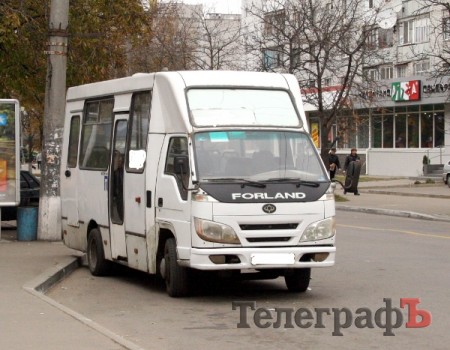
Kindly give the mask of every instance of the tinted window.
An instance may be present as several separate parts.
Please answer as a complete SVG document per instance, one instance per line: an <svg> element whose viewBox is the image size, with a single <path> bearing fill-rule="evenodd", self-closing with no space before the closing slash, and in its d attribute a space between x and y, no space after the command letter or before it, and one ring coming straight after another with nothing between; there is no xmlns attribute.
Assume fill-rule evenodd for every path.
<svg viewBox="0 0 450 350"><path fill-rule="evenodd" d="M128 171L137 172L143 172L145 165L148 131L150 115L151 91L135 93L133 96L132 105L129 122L129 131L130 133L128 141L129 143L128 147L127 168Z"/></svg>
<svg viewBox="0 0 450 350"><path fill-rule="evenodd" d="M70 130L69 143L68 155L67 166L70 168L75 168L77 164L78 154L79 137L80 123L80 117L78 116L74 116L71 120Z"/></svg>
<svg viewBox="0 0 450 350"><path fill-rule="evenodd" d="M80 168L104 170L108 169L111 139L111 129L113 114L114 99L104 99L106 100L91 101L87 102L86 105L83 123L81 148L80 157Z"/></svg>

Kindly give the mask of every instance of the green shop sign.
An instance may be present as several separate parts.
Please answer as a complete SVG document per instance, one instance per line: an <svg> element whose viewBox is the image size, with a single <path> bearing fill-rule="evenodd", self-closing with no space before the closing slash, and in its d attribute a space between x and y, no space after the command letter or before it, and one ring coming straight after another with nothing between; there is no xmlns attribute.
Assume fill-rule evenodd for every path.
<svg viewBox="0 0 450 350"><path fill-rule="evenodd" d="M411 80L413 81L401 82L392 82L392 101L400 102L401 101L417 101L421 99L420 90L420 80Z"/></svg>

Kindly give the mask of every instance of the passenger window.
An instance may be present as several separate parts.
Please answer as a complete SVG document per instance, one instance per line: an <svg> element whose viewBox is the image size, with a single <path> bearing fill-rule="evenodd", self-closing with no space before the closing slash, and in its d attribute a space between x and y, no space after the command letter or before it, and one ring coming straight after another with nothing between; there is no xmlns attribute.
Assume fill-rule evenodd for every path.
<svg viewBox="0 0 450 350"><path fill-rule="evenodd" d="M187 198L187 190L189 183L189 167L188 146L188 142L186 137L172 137L169 143L168 153L166 161L165 170L165 174L173 175L176 179L181 196L185 201ZM176 164L176 160L179 161L183 161L183 164ZM177 166L180 167L181 173L178 170L178 175L176 168Z"/></svg>
<svg viewBox="0 0 450 350"><path fill-rule="evenodd" d="M80 158L80 168L96 170L106 170L109 164L109 160L111 139L111 128L113 116L114 99L110 98L109 99L90 101L86 103L82 132Z"/></svg>
<svg viewBox="0 0 450 350"><path fill-rule="evenodd" d="M77 164L78 156L79 135L80 125L80 116L75 116L71 118L70 130L68 152L67 166L70 168L75 168Z"/></svg>
<svg viewBox="0 0 450 350"><path fill-rule="evenodd" d="M130 117L129 122L128 153L126 163L126 168L128 172L134 172L143 173L145 166L148 133L148 131L150 117L151 95L150 91L145 92L140 92L133 95Z"/></svg>

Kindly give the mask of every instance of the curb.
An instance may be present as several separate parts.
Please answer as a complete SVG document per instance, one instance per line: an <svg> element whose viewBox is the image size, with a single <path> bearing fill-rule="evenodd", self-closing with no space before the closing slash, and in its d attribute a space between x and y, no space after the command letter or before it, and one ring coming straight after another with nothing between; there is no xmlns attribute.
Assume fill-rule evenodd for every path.
<svg viewBox="0 0 450 350"><path fill-rule="evenodd" d="M423 197L441 199L450 199L450 195L427 194L411 193L399 192L387 191L371 189L361 189L360 192L368 193L371 194L392 195L400 196L413 197Z"/></svg>
<svg viewBox="0 0 450 350"><path fill-rule="evenodd" d="M59 282L72 273L76 269L81 266L83 257L79 256L80 257L69 257L65 259L62 263L59 263L25 284L23 287L25 290L29 291L33 290L39 293L45 294L51 287Z"/></svg>
<svg viewBox="0 0 450 350"><path fill-rule="evenodd" d="M401 217L425 220L434 221L450 222L450 218L444 218L438 217L431 215L414 212L384 209L374 208L360 207L356 207L341 205L336 206L336 210L355 212L359 212L373 214Z"/></svg>
<svg viewBox="0 0 450 350"><path fill-rule="evenodd" d="M48 290L69 275L78 268L83 265L85 259L85 255L75 257L68 257L61 263L59 263L25 284L23 287L29 293L37 297L87 326L103 335L124 348L130 350L145 350L143 348L134 343L111 331L92 320L73 310L61 304L47 296L45 294Z"/></svg>

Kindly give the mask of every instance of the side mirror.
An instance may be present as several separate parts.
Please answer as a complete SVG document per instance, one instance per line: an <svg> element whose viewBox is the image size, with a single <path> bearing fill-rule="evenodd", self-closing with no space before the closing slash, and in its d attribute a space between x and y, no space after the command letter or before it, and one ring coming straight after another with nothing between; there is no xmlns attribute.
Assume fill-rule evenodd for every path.
<svg viewBox="0 0 450 350"><path fill-rule="evenodd" d="M188 156L183 156L176 156L174 159L174 170L176 175L185 175L189 173L189 160Z"/></svg>

